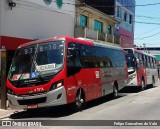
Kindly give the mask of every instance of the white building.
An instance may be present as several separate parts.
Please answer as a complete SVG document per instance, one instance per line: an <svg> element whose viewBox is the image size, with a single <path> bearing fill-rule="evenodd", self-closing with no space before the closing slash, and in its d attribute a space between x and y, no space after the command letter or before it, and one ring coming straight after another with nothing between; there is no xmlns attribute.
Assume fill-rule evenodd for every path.
<svg viewBox="0 0 160 129"><path fill-rule="evenodd" d="M52 37L59 35L63 35L74 36L74 30L75 8L75 0L0 0L0 43L1 49L3 45L8 50L14 50L21 44L29 41L32 40L45 38Z"/></svg>

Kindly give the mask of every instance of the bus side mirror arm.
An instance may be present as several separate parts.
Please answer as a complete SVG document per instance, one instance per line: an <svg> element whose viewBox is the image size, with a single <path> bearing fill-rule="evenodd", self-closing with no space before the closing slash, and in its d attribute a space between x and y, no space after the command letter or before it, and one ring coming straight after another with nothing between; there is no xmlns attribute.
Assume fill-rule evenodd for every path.
<svg viewBox="0 0 160 129"><path fill-rule="evenodd" d="M140 62L138 58L136 58L136 63L139 64Z"/></svg>

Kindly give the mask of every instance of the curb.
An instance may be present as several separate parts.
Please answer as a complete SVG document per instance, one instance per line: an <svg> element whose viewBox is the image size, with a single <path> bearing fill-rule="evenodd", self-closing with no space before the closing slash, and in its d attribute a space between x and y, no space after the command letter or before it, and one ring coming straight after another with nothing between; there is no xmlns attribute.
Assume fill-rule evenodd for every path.
<svg viewBox="0 0 160 129"><path fill-rule="evenodd" d="M0 120L3 119L11 117L10 116L10 115L21 112L22 111L15 111L15 110L8 113L7 114L7 110L5 110L1 109L0 112L2 111L6 111L6 113L3 113L6 115L2 115L0 116Z"/></svg>
<svg viewBox="0 0 160 129"><path fill-rule="evenodd" d="M9 113L3 113L6 115L1 115L0 118L1 119L9 118L10 115L15 113L13 112ZM1 111L1 110L0 109L0 111Z"/></svg>

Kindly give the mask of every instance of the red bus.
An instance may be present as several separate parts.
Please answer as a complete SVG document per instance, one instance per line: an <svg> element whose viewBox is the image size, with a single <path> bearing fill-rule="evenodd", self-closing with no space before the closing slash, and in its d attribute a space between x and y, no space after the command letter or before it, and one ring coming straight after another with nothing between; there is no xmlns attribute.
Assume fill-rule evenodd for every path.
<svg viewBox="0 0 160 129"><path fill-rule="evenodd" d="M126 65L125 54L122 48L113 46L106 45L87 40L69 37L56 37L48 39L30 42L26 44L19 46L16 52L10 68L7 80L7 86L8 90L7 94L10 106L13 108L17 108L26 109L44 107L54 106L67 104L72 102L77 109L83 109L85 102L101 97L108 94L113 93L114 98L118 96L118 91L126 85L128 74Z"/></svg>
<svg viewBox="0 0 160 129"><path fill-rule="evenodd" d="M125 48L124 50L126 54L126 58L128 67L128 71L129 81L128 86L137 86L141 89L139 90L143 90L145 89L147 85L152 84L150 85L155 86L155 82L159 81L158 80L158 76L156 60L154 56L149 54L142 51L131 48Z"/></svg>

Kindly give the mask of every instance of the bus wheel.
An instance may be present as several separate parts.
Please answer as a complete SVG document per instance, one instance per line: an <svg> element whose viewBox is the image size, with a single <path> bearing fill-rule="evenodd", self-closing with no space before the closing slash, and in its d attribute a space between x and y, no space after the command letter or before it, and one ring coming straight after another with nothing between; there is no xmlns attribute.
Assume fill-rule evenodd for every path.
<svg viewBox="0 0 160 129"><path fill-rule="evenodd" d="M115 84L114 83L113 90L113 99L114 99L118 98L119 94L118 96L118 86Z"/></svg>
<svg viewBox="0 0 160 129"><path fill-rule="evenodd" d="M155 78L153 76L152 81L152 82L151 86L154 87L155 87Z"/></svg>
<svg viewBox="0 0 160 129"><path fill-rule="evenodd" d="M74 107L76 111L80 111L84 109L85 107L85 100L84 91L83 93L82 89L79 89L76 95L76 97Z"/></svg>
<svg viewBox="0 0 160 129"><path fill-rule="evenodd" d="M140 88L141 91L145 90L146 86L144 79L142 77L142 86L141 84Z"/></svg>

